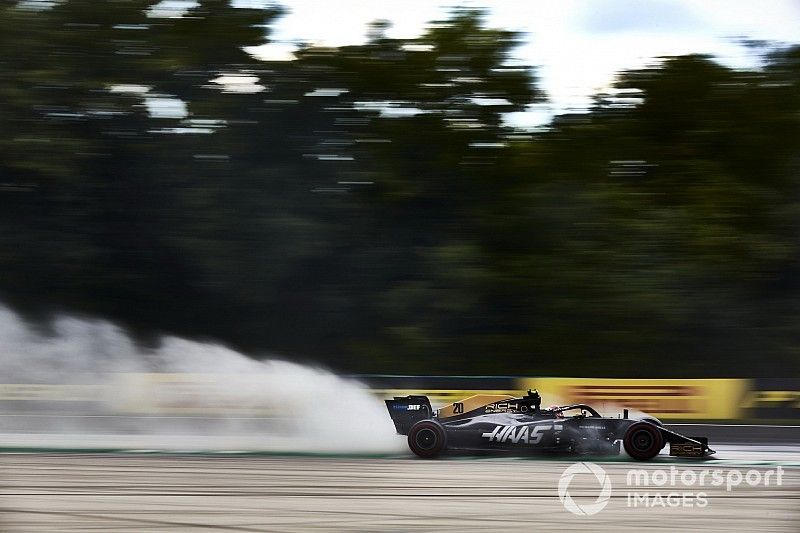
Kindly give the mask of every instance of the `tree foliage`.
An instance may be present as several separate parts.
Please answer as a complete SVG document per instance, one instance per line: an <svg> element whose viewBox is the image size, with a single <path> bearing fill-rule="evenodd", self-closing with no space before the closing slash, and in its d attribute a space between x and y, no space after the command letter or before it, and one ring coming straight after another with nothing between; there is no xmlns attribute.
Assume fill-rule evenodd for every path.
<svg viewBox="0 0 800 533"><path fill-rule="evenodd" d="M800 372L798 213L797 179L800 162L800 46L768 50L759 69L735 71L699 54L668 58L649 68L620 73L614 91L598 95L590 113L558 116L544 129L523 133L503 122L506 115L544 99L533 70L511 60L520 36L486 26L482 12L458 9L415 39L388 39L383 23L375 23L366 44L333 49L305 46L292 61L259 61L245 50L268 41L268 29L281 10L237 8L222 0L202 0L181 17L167 17L153 0L102 3L67 0L2 5L0 18L0 294L30 316L55 310L92 314L120 321L146 342L160 332L221 340L254 353L274 352L359 372L614 375L750 376Z"/></svg>

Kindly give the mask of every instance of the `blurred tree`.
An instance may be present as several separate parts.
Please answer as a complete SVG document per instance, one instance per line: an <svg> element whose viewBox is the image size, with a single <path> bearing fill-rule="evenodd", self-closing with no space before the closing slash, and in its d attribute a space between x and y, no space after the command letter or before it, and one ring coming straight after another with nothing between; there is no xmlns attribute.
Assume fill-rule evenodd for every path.
<svg viewBox="0 0 800 533"><path fill-rule="evenodd" d="M691 375L718 374L776 373L781 368L797 368L796 339L787 337L786 318L795 316L796 288L794 282L796 269L797 199L792 178L796 168L798 121L787 109L794 88L774 79L772 62L761 72L727 70L704 56L669 58L657 67L621 74L615 94L598 96L598 106L588 115L558 118L525 163L532 166L544 180L524 186L533 197L527 219L546 221L539 225L552 248L533 250L518 275L529 277L540 263L550 267L541 280L517 284L543 307L522 312L542 319L541 335L526 334L526 339L539 339L535 350L567 355L588 375L612 361L623 372ZM521 248L510 249L510 261L520 262ZM551 371L558 372L563 363L555 362ZM644 360L648 368L636 370Z"/></svg>
<svg viewBox="0 0 800 533"><path fill-rule="evenodd" d="M24 311L60 308L115 319L141 335L160 331L219 339L254 352L274 351L355 371L591 375L763 375L800 372L798 215L797 178L800 165L800 47L765 49L763 68L735 71L699 54L665 59L650 68L621 73L614 90L598 95L590 113L556 117L546 130L520 133L504 123L504 116L543 99L532 69L513 60L517 34L488 28L481 11L457 10L415 39L388 39L386 22L376 21L365 44L334 49L303 46L292 61L258 61L245 51L264 42L279 8L239 9L222 0L203 0L185 10L153 0L35 2L29 0L0 8L0 294Z"/></svg>
<svg viewBox="0 0 800 533"><path fill-rule="evenodd" d="M505 142L501 138L511 130L502 125L503 114L520 110L542 98L529 67L513 65L511 54L520 37L509 31L486 29L481 11L459 10L448 20L432 23L428 31L417 39L389 39L384 36L385 24L376 24L367 44L334 50L310 48L300 51L298 65L316 91L329 90L334 103L328 107L336 118L320 145L324 156L344 157L336 180L353 184L341 203L351 223L342 225L341 245L331 262L340 266L347 293L358 303L349 309L348 337L341 339L359 365L395 364L396 352L447 370L462 357L460 337L473 328L484 329L488 315L482 309L483 273L488 266L479 238L487 196L499 194L505 187L502 168Z"/></svg>
<svg viewBox="0 0 800 533"><path fill-rule="evenodd" d="M170 18L160 17L154 1L106 2L100 9L94 1L71 0L42 6L30 2L2 4L0 27L0 97L3 103L0 113L0 173L10 185L3 196L3 234L0 251L4 269L3 292L18 305L54 304L102 315L147 329L155 327L186 330L186 311L197 297L197 270L169 240L192 222L180 204L200 191L209 196L224 188L224 173L207 161L227 158L226 148L193 155L195 149L213 142L197 140L209 129L224 123L231 96L223 94L227 85L214 82L223 74L239 73L254 61L241 48L262 42L265 31L259 25L277 14L275 10L234 9L227 2L204 1L191 10L190 17Z"/></svg>

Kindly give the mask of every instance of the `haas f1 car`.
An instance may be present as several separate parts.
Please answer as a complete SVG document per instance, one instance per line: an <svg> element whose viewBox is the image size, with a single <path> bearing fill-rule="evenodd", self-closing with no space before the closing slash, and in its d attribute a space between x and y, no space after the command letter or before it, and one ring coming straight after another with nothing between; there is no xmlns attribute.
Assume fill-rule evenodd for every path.
<svg viewBox="0 0 800 533"><path fill-rule="evenodd" d="M703 458L713 454L706 437L687 437L667 429L655 418L630 419L627 408L619 418L605 417L588 405L578 404L540 408L541 396L535 391L530 391L523 397L500 395L476 395L443 407L434 411L427 396L407 396L385 401L398 433L407 436L410 449L419 457L431 458L448 451L480 452L495 451L516 454L539 453L601 455L619 455L621 442L627 455L637 460L653 459L669 443L671 456Z"/></svg>

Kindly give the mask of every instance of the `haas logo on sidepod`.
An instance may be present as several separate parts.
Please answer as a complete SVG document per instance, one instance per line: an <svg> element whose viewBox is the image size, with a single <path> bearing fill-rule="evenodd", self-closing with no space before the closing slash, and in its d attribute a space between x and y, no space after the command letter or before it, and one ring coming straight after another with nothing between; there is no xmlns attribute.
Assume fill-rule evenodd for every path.
<svg viewBox="0 0 800 533"><path fill-rule="evenodd" d="M496 426L492 432L486 432L482 433L482 438L488 438L490 442L500 442L533 444L537 444L542 440L544 432L554 430L559 431L564 427L560 424L554 424L543 424L532 426L523 425L519 426Z"/></svg>

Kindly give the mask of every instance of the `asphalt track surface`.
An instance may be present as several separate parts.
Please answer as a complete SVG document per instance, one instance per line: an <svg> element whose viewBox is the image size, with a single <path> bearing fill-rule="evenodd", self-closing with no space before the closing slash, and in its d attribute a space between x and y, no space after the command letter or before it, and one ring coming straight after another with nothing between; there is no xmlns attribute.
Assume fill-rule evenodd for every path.
<svg viewBox="0 0 800 533"><path fill-rule="evenodd" d="M0 532L124 531L129 532L200 531L532 531L536 530L629 531L666 530L703 531L800 531L800 452L796 446L771 449L728 447L721 451L722 459L702 462L675 461L663 456L654 462L596 461L606 472L613 488L606 507L594 516L576 516L566 511L558 496L559 478L574 461L559 459L464 458L422 461L408 456L375 458L255 455L0 453ZM725 486L628 486L627 473L631 468L644 469L650 474L677 466L679 472L721 468L725 476L734 469L740 472L776 470L780 464L783 470L780 484L739 485L727 490ZM596 502L601 484L592 474L578 474L570 482L568 492L580 506ZM668 493L705 493L706 505L675 506L666 503ZM660 493L665 505L633 506L628 492L648 495L652 503Z"/></svg>

